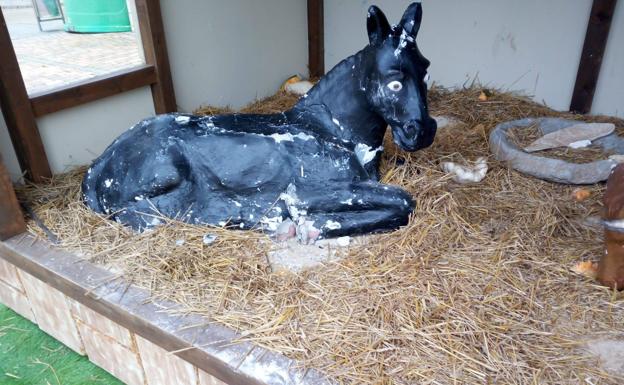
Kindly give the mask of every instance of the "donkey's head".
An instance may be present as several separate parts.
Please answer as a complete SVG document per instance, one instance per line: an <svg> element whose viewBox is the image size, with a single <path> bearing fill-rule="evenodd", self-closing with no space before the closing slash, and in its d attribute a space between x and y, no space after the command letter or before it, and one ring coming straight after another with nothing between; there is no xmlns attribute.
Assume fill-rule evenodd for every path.
<svg viewBox="0 0 624 385"><path fill-rule="evenodd" d="M422 20L422 8L420 3L413 3L407 9L398 25L391 27L382 11L375 6L371 6L368 11L367 26L370 45L366 48L369 50L365 90L367 99L376 111L391 127L395 144L407 151L414 151L431 146L437 129L436 121L429 116L427 101L427 83L429 76L426 71L430 63L420 52L415 41Z"/></svg>

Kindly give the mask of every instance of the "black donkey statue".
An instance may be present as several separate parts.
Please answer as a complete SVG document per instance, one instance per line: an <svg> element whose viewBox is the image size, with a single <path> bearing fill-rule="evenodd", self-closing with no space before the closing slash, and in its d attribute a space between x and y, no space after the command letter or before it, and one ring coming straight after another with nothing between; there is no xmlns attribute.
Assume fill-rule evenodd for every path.
<svg viewBox="0 0 624 385"><path fill-rule="evenodd" d="M400 188L379 183L379 166L385 129L390 125L394 141L403 150L414 151L431 146L436 132L436 123L428 113L427 99L428 61L420 52L415 41L422 19L421 3L413 3L407 9L398 25L391 27L382 11L373 5L369 8L367 20L369 43L364 49L340 62L288 111L280 114L233 114L210 116L167 114L146 119L119 136L92 165L85 176L82 187L84 202L93 210L140 231L159 224L162 216L193 223L263 230L285 237L296 236L305 244L317 239L391 230L407 224L414 205L410 195Z"/></svg>

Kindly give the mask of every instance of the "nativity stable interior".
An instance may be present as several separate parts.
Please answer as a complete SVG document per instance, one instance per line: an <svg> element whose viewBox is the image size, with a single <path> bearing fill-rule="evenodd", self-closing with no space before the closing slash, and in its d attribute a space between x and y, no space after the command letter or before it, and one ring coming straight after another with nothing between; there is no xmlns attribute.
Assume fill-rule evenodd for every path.
<svg viewBox="0 0 624 385"><path fill-rule="evenodd" d="M427 89L427 112L438 124L432 145L410 152L395 143L394 129L387 130L379 153L379 182L404 189L414 201L408 222L394 230L314 240L304 220L280 233L258 219L250 229L233 222L209 225L151 214L159 225L139 233L84 205L81 185L93 162L118 136L143 119L166 113L185 123L190 113L207 117L223 114L281 114L315 95L308 87L320 81L348 90L327 72L374 40L370 32L380 31L374 3L398 26L410 1L349 2L336 0L204 1L128 0L145 59L143 65L35 94L27 92L3 17L0 22L0 56L0 236L0 302L37 324L44 331L128 384L524 384L619 384L624 380L624 295L594 279L624 272L621 231L624 182L617 164L622 161L624 128L624 57L618 47L624 43L624 7L615 0L531 2L497 1L424 1L416 45L429 62ZM573 140L533 152L528 147L545 134L561 134L568 129ZM402 26L390 55L396 58L414 43ZM273 138L281 150L304 137L281 133Z"/></svg>

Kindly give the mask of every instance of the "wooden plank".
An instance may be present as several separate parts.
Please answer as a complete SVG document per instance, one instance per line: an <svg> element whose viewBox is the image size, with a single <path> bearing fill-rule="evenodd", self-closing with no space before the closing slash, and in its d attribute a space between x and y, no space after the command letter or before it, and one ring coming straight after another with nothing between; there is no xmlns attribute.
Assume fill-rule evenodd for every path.
<svg viewBox="0 0 624 385"><path fill-rule="evenodd" d="M30 100L34 114L37 117L64 109L87 103L110 96L155 83L157 79L154 65L143 65L138 67L117 71L106 75L93 78L49 91L33 94L30 96Z"/></svg>
<svg viewBox="0 0 624 385"><path fill-rule="evenodd" d="M590 14L585 38L570 107L571 112L586 113L590 112L604 54L607 42L614 10L618 0L594 0Z"/></svg>
<svg viewBox="0 0 624 385"><path fill-rule="evenodd" d="M0 104L16 154L22 170L26 171L26 177L34 181L39 182L51 176L51 172L45 151L31 106L8 30L1 9L0 11Z"/></svg>
<svg viewBox="0 0 624 385"><path fill-rule="evenodd" d="M169 61L159 0L136 0L136 6L139 26L146 63L155 66L156 70L157 81L151 87L155 110L157 114L177 111L177 107L171 74Z"/></svg>
<svg viewBox="0 0 624 385"><path fill-rule="evenodd" d="M323 76L325 72L324 53L324 5L323 0L307 0L308 37L308 49L309 59L308 57L309 74L311 78L317 78Z"/></svg>
<svg viewBox="0 0 624 385"><path fill-rule="evenodd" d="M8 172L3 163L1 155L0 156L0 241L11 237L26 231L26 227L23 216L12 185Z"/></svg>

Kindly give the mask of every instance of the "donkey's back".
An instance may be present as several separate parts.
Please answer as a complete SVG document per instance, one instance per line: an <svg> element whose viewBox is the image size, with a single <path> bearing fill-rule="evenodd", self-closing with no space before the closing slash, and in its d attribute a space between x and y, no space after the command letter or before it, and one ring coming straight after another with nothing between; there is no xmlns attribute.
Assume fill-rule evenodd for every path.
<svg viewBox="0 0 624 385"><path fill-rule="evenodd" d="M278 200L289 185L325 185L335 182L358 181L369 177L352 151L304 132L302 127L289 121L282 115L229 115L209 117L169 114L142 121L122 135L96 160L88 171L83 183L84 202L95 211L106 214L137 229L147 228L160 222L153 219L156 214L192 222L219 225L225 223L237 225L242 228L252 227L253 220L262 218ZM287 213L285 206L281 213Z"/></svg>

